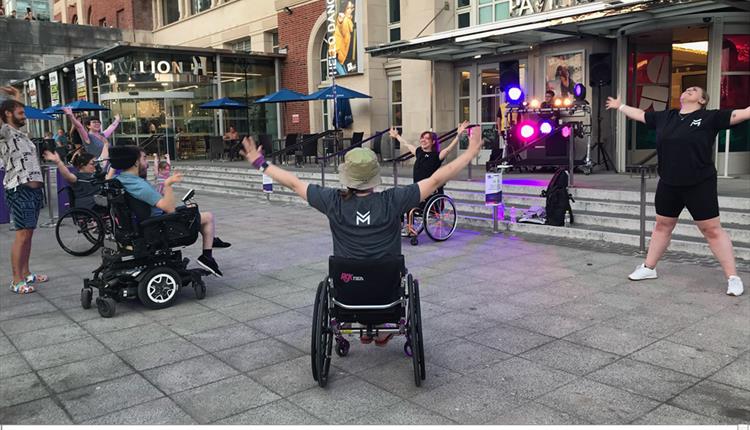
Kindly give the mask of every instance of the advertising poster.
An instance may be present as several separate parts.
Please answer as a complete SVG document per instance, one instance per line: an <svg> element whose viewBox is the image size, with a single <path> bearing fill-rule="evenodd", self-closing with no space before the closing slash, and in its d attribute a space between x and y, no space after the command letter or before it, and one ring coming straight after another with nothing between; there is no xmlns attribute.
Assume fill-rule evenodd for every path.
<svg viewBox="0 0 750 430"><path fill-rule="evenodd" d="M28 82L28 93L31 107L38 107L38 97L37 90L36 81L37 80L33 79Z"/></svg>
<svg viewBox="0 0 750 430"><path fill-rule="evenodd" d="M51 105L56 105L60 104L60 91L57 72L52 72L48 75L50 86L50 101Z"/></svg>
<svg viewBox="0 0 750 430"><path fill-rule="evenodd" d="M570 53L547 56L545 63L545 74L546 90L550 90L554 92L556 97L564 98L567 97L573 97L573 89L576 83L584 82L584 69L585 65L583 52Z"/></svg>
<svg viewBox="0 0 750 430"><path fill-rule="evenodd" d="M327 40L329 49L328 58L328 73L337 76L344 76L362 72L361 60L363 53L361 27L358 23L361 19L362 12L358 9L364 6L364 2L360 0L326 0Z"/></svg>
<svg viewBox="0 0 750 430"><path fill-rule="evenodd" d="M77 100L87 100L87 95L86 74L85 63L82 62L75 65L76 91L76 96Z"/></svg>

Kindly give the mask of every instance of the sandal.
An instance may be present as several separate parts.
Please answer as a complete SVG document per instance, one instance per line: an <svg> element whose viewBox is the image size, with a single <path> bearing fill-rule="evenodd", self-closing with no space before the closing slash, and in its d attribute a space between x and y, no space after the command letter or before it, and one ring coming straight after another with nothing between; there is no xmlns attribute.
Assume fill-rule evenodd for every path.
<svg viewBox="0 0 750 430"><path fill-rule="evenodd" d="M383 338L379 337L374 339L376 345L382 347L386 345L394 336L394 333L389 333L388 335Z"/></svg>
<svg viewBox="0 0 750 430"><path fill-rule="evenodd" d="M17 283L11 283L10 288L11 291L17 294L27 294L35 292L35 287L32 285L30 285L24 280Z"/></svg>
<svg viewBox="0 0 750 430"><path fill-rule="evenodd" d="M42 274L30 273L30 274L26 276L26 283L31 284L39 283L43 283L47 282L49 279L48 275Z"/></svg>

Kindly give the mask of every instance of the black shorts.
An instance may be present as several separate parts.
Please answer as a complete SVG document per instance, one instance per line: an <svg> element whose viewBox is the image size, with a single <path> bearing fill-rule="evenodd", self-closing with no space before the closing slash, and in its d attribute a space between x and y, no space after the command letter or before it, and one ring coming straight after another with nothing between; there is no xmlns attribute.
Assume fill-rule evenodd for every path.
<svg viewBox="0 0 750 430"><path fill-rule="evenodd" d="M666 217L677 218L686 206L694 221L701 221L717 217L719 216L719 210L717 188L717 179L714 175L713 177L691 186L675 186L669 185L660 180L658 183L655 198L655 206L657 214Z"/></svg>

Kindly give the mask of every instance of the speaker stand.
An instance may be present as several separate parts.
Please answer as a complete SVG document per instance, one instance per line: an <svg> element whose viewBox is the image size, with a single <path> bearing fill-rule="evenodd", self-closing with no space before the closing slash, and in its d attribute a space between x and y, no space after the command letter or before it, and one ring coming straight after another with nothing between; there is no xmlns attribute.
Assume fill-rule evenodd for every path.
<svg viewBox="0 0 750 430"><path fill-rule="evenodd" d="M595 165L604 165L605 170L609 171L611 167L617 173L613 163L601 139L601 132L602 116L601 112L602 106L601 97L602 87L606 85L600 81L595 85L597 89L597 139L591 149L595 149L597 154L597 161Z"/></svg>

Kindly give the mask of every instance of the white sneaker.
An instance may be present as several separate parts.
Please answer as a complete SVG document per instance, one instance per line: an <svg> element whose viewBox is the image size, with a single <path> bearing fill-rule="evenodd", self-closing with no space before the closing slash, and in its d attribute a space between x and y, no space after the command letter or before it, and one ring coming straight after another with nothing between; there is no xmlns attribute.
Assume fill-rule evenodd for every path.
<svg viewBox="0 0 750 430"><path fill-rule="evenodd" d="M655 269L647 268L644 264L640 264L642 265L637 266L635 270L628 276L628 279L635 281L651 279L655 279L658 277Z"/></svg>
<svg viewBox="0 0 750 430"><path fill-rule="evenodd" d="M733 296L739 296L743 294L744 290L743 283L741 279L737 276L733 275L728 278L728 288L726 294Z"/></svg>

